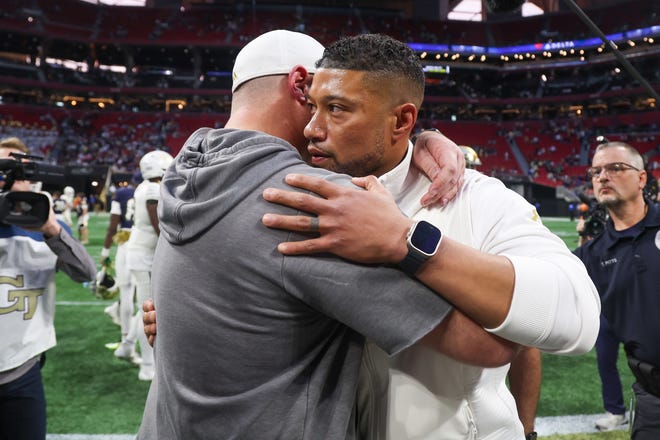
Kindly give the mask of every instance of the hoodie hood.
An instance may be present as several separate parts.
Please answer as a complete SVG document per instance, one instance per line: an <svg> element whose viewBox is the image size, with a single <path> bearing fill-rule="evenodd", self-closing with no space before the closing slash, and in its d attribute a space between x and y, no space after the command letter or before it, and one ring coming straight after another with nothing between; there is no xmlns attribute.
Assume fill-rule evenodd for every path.
<svg viewBox="0 0 660 440"><path fill-rule="evenodd" d="M225 216L236 204L252 194L263 184L267 177L293 164L301 164L300 154L293 146L278 138L259 132L245 130L201 128L192 134L165 174L161 186L161 200L158 205L158 212L162 237L173 244L180 244L194 239ZM279 160L275 161L270 160L276 153Z"/></svg>

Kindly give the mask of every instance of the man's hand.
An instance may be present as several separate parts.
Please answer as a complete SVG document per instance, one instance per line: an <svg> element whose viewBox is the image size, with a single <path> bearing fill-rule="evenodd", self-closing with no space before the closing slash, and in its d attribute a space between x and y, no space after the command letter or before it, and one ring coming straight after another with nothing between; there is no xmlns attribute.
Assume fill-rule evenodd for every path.
<svg viewBox="0 0 660 440"><path fill-rule="evenodd" d="M101 259L100 257L101 266L107 269L111 268L112 266L112 261L110 257L110 250L108 247L104 247L101 252Z"/></svg>
<svg viewBox="0 0 660 440"><path fill-rule="evenodd" d="M154 343L157 331L156 322L156 313L154 304L152 300L148 298L143 304L143 322L145 335L147 336L148 343L153 347Z"/></svg>
<svg viewBox="0 0 660 440"><path fill-rule="evenodd" d="M294 208L318 216L265 214L261 221L268 227L293 231L319 233L320 237L297 242L287 242L279 244L278 249L282 254L295 255L328 252L356 262L367 263L398 263L407 255L406 235L412 223L399 209L391 195L374 176L353 179L353 183L367 190L344 187L319 178L295 174L289 174L284 181L292 186L314 192L321 197L308 194L271 188L267 188L263 194L265 200Z"/></svg>
<svg viewBox="0 0 660 440"><path fill-rule="evenodd" d="M428 206L438 202L442 207L455 198L463 183L465 167L465 159L463 151L451 140L437 131L424 131L418 135L413 151L413 164L425 174L432 182L428 192L423 196L420 202L423 206Z"/></svg>

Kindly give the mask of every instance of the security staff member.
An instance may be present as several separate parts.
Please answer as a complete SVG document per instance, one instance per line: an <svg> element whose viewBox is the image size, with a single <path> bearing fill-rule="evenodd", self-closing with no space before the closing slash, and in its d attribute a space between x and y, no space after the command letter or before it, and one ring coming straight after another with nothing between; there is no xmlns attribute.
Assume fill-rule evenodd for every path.
<svg viewBox="0 0 660 440"><path fill-rule="evenodd" d="M615 335L624 343L629 365L637 380L633 387L636 399L631 438L635 440L660 439L660 345L657 341L660 336L660 320L657 315L660 305L660 209L657 204L644 200L643 189L647 180L643 158L632 146L621 142L607 142L597 147L589 173L592 179L595 197L608 211L610 218L603 233L575 251L585 264L601 296L602 312Z"/></svg>

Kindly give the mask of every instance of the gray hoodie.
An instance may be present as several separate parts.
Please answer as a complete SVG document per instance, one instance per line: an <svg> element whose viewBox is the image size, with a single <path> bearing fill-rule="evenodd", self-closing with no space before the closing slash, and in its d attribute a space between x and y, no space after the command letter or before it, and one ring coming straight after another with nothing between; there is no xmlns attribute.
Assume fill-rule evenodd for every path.
<svg viewBox="0 0 660 440"><path fill-rule="evenodd" d="M394 268L360 266L329 255L285 257L275 249L280 242L304 239L304 235L269 229L260 224L264 212L295 213L290 208L269 204L261 197L265 187L286 187L282 180L288 173L306 173L350 185L350 178L307 166L290 144L260 132L225 129L200 129L190 137L163 179L159 209L161 233L154 260L152 289L158 315L158 335L155 346L156 370L138 439L355 439L354 406L359 365L366 335L389 353L395 353L416 341L439 323L450 308L444 301Z"/></svg>

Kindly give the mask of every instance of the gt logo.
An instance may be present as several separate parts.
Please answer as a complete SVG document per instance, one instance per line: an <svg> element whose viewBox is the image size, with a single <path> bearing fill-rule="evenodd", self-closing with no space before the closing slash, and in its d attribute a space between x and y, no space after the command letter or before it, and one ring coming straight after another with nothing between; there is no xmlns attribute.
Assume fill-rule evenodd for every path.
<svg viewBox="0 0 660 440"><path fill-rule="evenodd" d="M33 317L37 307L37 300L39 296L43 295L45 289L31 289L21 290L18 289L14 290L8 290L7 298L8 302L15 301L7 307L0 307L0 315L8 314L16 311L23 312L23 320L28 320ZM8 284L14 287L20 288L24 286L23 274L14 278L7 276L0 276L0 285Z"/></svg>

